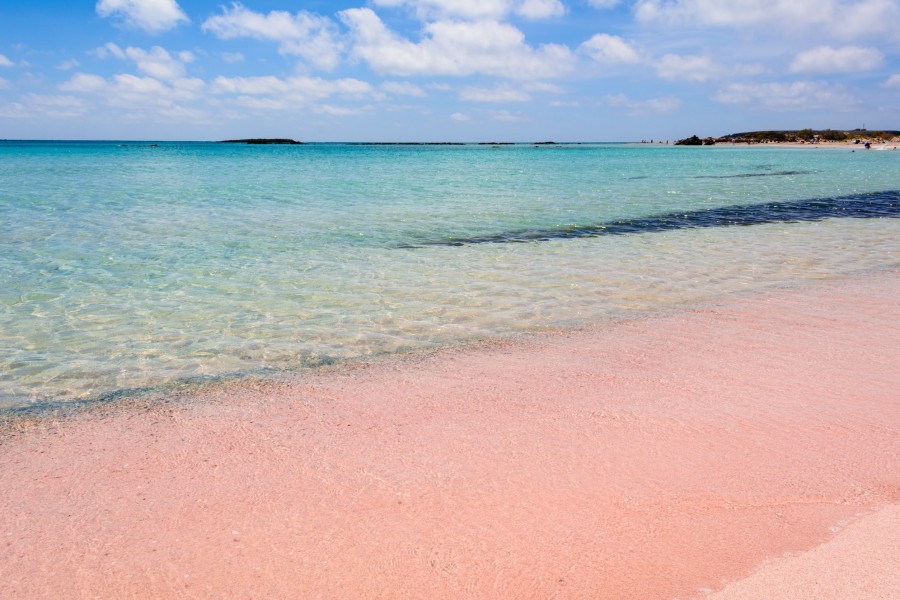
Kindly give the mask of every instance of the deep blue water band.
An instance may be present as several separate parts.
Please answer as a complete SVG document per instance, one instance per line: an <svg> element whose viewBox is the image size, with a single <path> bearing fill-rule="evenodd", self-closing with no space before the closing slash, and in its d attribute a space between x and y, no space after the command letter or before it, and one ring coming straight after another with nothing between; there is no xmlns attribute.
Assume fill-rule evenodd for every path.
<svg viewBox="0 0 900 600"><path fill-rule="evenodd" d="M617 220L591 225L578 225L555 228L532 229L469 237L458 237L400 245L401 248L410 248L436 246L459 246L475 244L535 242L549 240L621 235L689 229L716 227L743 226L777 223L810 222L833 218L852 218L863 219L900 217L900 189L827 198L730 206L665 214L641 218Z"/></svg>

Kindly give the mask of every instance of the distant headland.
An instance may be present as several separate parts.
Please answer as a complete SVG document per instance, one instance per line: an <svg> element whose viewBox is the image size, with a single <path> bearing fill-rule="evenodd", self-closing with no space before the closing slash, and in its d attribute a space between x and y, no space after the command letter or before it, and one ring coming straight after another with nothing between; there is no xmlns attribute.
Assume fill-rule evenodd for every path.
<svg viewBox="0 0 900 600"><path fill-rule="evenodd" d="M734 133L719 137L707 137L702 139L695 135L674 142L675 145L714 145L718 143L740 144L779 143L795 143L802 144L826 142L852 142L856 140L879 142L885 142L900 136L900 131L894 130L868 130L864 129L842 130L827 129L823 130L803 129L799 130L770 130Z"/></svg>

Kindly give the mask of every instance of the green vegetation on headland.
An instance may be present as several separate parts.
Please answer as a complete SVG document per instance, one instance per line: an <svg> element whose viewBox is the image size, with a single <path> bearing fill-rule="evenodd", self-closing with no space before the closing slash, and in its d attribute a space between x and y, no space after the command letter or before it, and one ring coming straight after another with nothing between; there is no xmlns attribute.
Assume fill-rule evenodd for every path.
<svg viewBox="0 0 900 600"><path fill-rule="evenodd" d="M249 139L224 140L220 143L239 143L259 145L273 144L296 145L302 144L302 142L286 138L253 138Z"/></svg>
<svg viewBox="0 0 900 600"><path fill-rule="evenodd" d="M803 129L801 130L776 130L735 133L715 138L707 137L702 139L695 135L675 142L674 145L713 145L717 143L745 143L749 144L758 143L814 143L818 141L839 142L850 142L855 140L872 141L886 141L900 134L898 130L870 131L865 129L843 130L834 130L830 129L822 130Z"/></svg>

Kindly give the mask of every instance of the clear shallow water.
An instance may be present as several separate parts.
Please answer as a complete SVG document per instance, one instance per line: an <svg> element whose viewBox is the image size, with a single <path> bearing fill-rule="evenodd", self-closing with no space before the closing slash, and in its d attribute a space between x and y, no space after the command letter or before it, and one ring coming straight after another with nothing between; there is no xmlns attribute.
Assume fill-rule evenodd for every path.
<svg viewBox="0 0 900 600"><path fill-rule="evenodd" d="M332 361L550 327L573 326L706 301L722 295L861 271L897 268L900 259L900 153L772 148L685 148L608 145L548 146L371 146L359 145L247 146L195 143L0 143L0 407L93 398L125 389L163 386L195 378L296 369Z"/></svg>

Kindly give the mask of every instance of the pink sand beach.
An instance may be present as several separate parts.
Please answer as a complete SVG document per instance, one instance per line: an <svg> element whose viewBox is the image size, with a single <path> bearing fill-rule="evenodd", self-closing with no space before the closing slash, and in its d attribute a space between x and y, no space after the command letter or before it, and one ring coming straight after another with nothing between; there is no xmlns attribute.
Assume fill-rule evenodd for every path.
<svg viewBox="0 0 900 600"><path fill-rule="evenodd" d="M192 397L152 404L127 401L70 415L12 419L0 431L0 598L470 598L475 599L900 598L900 275L888 273L774 290L662 316L399 357L330 369L280 382L249 380L210 387Z"/></svg>

